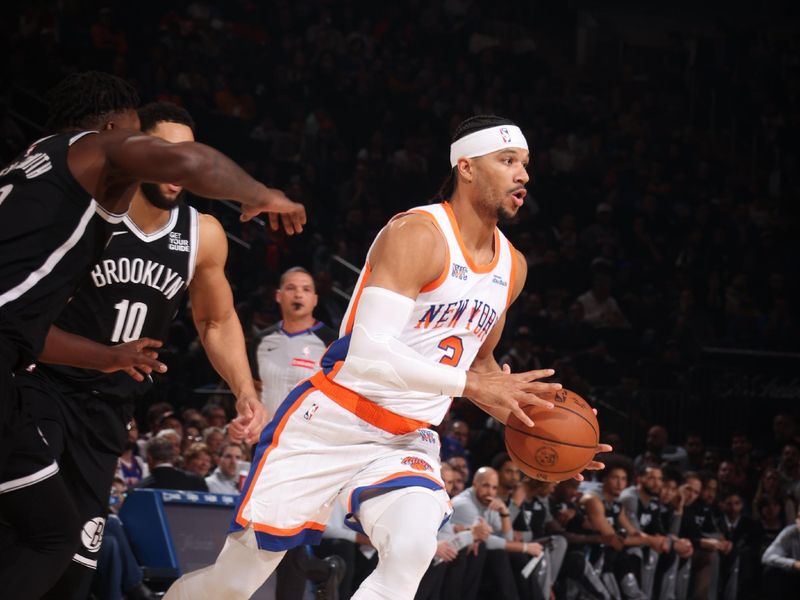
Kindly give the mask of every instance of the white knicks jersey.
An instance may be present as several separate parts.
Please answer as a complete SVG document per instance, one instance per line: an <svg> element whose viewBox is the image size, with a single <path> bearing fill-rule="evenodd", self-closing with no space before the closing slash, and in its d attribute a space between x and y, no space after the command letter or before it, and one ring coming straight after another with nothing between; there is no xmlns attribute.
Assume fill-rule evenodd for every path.
<svg viewBox="0 0 800 600"><path fill-rule="evenodd" d="M494 257L489 264L476 265L465 248L451 207L447 202L413 208L406 213L422 214L433 220L446 241L447 253L444 270L439 277L422 288L416 300L412 316L398 339L427 359L464 370L469 369L481 346L510 303L516 268L513 246L496 227L494 235ZM362 289L371 271L368 259L342 323L340 337L326 352L321 364L328 378L399 415L436 425L444 418L452 399L443 395L408 390L402 391L356 377L341 368L346 357L352 328Z"/></svg>

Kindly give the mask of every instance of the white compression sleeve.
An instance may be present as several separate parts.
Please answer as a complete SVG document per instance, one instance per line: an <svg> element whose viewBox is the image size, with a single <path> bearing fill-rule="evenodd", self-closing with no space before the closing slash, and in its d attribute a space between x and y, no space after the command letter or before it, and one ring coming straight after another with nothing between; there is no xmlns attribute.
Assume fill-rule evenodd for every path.
<svg viewBox="0 0 800 600"><path fill-rule="evenodd" d="M355 317L348 353L342 371L348 371L352 376L383 384L402 391L408 390L452 396L462 395L466 382L466 371L458 368L440 364L422 355L399 340L400 335L411 317L415 303L412 299L387 289L378 287L366 287L362 292Z"/></svg>

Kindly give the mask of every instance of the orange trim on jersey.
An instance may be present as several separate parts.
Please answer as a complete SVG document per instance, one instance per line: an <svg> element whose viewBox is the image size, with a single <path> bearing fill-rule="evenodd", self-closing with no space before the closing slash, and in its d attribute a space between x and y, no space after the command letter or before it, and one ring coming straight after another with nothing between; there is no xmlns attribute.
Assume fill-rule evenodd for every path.
<svg viewBox="0 0 800 600"><path fill-rule="evenodd" d="M467 264L472 271L481 274L490 272L495 268L499 260L500 253L500 242L499 233L496 226L494 232L494 257L490 263L483 265L477 265L473 260L466 248L457 222L451 206L449 202L443 202L442 204L448 217L455 236Z"/></svg>
<svg viewBox="0 0 800 600"><path fill-rule="evenodd" d="M428 479L432 481L444 489L442 481L439 480L432 476L416 471L412 471L408 472L396 472L370 484L363 486L357 486L360 488L365 487L367 488L381 484L394 479L411 476L416 477L420 477ZM352 497L355 490L349 495L348 502L348 513L352 513Z"/></svg>
<svg viewBox="0 0 800 600"><path fill-rule="evenodd" d="M438 230L442 235L445 247L446 254L443 269L439 277L425 285L420 290L421 293L432 292L442 285L448 276L450 263L450 253L446 238L438 222L434 216L426 211L418 210L412 210L407 212L410 214L417 214L422 215L430 219Z"/></svg>
<svg viewBox="0 0 800 600"><path fill-rule="evenodd" d="M291 528L280 528L258 523L251 523L254 530L277 536L293 536L305 530L310 529L321 531L325 531L326 525L324 524L312 521L307 521L301 525Z"/></svg>
<svg viewBox="0 0 800 600"><path fill-rule="evenodd" d="M313 386L322 392L341 407L374 426L394 435L403 435L421 428L428 428L430 424L399 415L360 395L355 392L332 381L321 371L311 377L310 381Z"/></svg>
<svg viewBox="0 0 800 600"><path fill-rule="evenodd" d="M313 386L302 393L292 405L284 414L273 435L272 442L264 452L259 462L258 467L251 481L251 483L241 504L236 516L236 522L245 527L248 525L248 521L242 517L242 513L249 500L256 483L259 479L263 468L268 457L277 445L281 434L288 420L311 392L316 391ZM271 527L259 523L259 527ZM259 529L268 533L272 533L264 529ZM294 535L292 534L279 534L276 535ZM258 529L255 523L254 528ZM305 528L305 525L299 528Z"/></svg>
<svg viewBox="0 0 800 600"><path fill-rule="evenodd" d="M508 308L512 302L513 292L516 277L517 267L517 258L515 250L511 242L507 240L510 253L511 266L510 271L508 287L508 292L506 304L506 308Z"/></svg>
<svg viewBox="0 0 800 600"><path fill-rule="evenodd" d="M344 365L344 361L337 361L327 375L328 379L333 380L338 373Z"/></svg>
<svg viewBox="0 0 800 600"><path fill-rule="evenodd" d="M347 325L345 330L345 334L348 334L352 332L355 316L360 298L366 283L371 273L371 266L367 261L364 268L365 272L360 285L354 296L354 301L348 317Z"/></svg>

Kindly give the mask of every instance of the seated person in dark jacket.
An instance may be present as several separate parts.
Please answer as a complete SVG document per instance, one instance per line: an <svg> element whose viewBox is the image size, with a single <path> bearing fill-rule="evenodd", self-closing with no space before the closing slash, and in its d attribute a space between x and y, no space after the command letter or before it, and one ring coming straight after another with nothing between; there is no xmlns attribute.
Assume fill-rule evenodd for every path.
<svg viewBox="0 0 800 600"><path fill-rule="evenodd" d="M147 459L150 470L150 475L142 480L136 487L143 488L172 489L179 490L208 492L208 488L204 479L197 475L186 472L174 466L178 458L178 454L172 442L165 437L156 437L149 440L146 447Z"/></svg>
<svg viewBox="0 0 800 600"><path fill-rule="evenodd" d="M739 595L735 597L750 598L754 595L758 571L759 555L759 544L761 536L761 528L757 521L751 517L742 514L744 503L741 495L735 491L729 491L723 495L721 505L722 513L717 520L718 529L722 532L724 538L732 543L732 551L721 560L721 570L724 578L738 569L735 585Z"/></svg>

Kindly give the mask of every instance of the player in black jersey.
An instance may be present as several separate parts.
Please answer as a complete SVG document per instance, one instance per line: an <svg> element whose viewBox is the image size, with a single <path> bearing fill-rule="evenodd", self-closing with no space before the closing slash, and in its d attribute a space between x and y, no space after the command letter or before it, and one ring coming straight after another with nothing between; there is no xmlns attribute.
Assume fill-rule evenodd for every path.
<svg viewBox="0 0 800 600"><path fill-rule="evenodd" d="M605 546L602 556L592 556L592 563L599 564L602 560L603 581L612 594L630 600L643 600L644 596L639 588L637 566L631 559L630 555L624 553L624 549L646 545L649 541L649 535L637 530L623 510L618 500L621 493L627 486L628 474L626 467L616 463L609 463L601 473L602 489L598 492L585 493L579 502L585 513L590 528L599 533Z"/></svg>
<svg viewBox="0 0 800 600"><path fill-rule="evenodd" d="M19 158L0 172L0 430L0 519L13 527L16 541L4 544L0 556L0 590L12 598L38 597L56 581L74 553L73 540L81 527L75 506L69 499L58 471L14 383L14 372L26 367L41 353L47 331L109 239L109 226L120 222L140 181L177 183L204 197L235 199L243 204L243 220L268 211L273 228L281 218L288 234L302 230L306 215L301 205L289 201L282 193L257 182L221 153L197 143L172 144L138 132L139 121L135 111L138 99L130 86L117 78L97 72L74 75L57 88L52 112L54 130L64 131L33 143ZM159 365L133 344L121 358L146 370Z"/></svg>
<svg viewBox="0 0 800 600"><path fill-rule="evenodd" d="M648 535L648 546L633 550L633 555L636 561L641 561L641 589L649 596L653 596L654 590L659 590L662 594L674 588L675 578L669 579L661 585L664 580L664 575L675 564L677 557L688 558L692 553L692 546L689 540L680 538L664 527L660 499L663 483L663 472L659 466L645 466L640 468L637 477L637 485L625 489L620 496L620 501L632 525Z"/></svg>
<svg viewBox="0 0 800 600"><path fill-rule="evenodd" d="M201 214L181 201L183 188L170 184L143 184L133 197L129 213L113 231L106 248L49 332L37 370L18 376L18 385L35 409L39 424L57 461L78 508L83 531L96 531L92 537L82 536L68 570L46 598L86 598L93 574L106 515L107 498L118 459L127 439L127 428L137 399L147 392L153 382L134 367L111 373L101 372L109 346L142 338L163 340L188 288L192 304L192 315L210 360L235 392L240 411L264 412L250 376L242 329L233 307L233 296L224 272L228 246L223 228L213 216ZM172 143L194 142L193 121L186 110L168 103L152 103L139 110L142 130ZM265 413L257 421L266 421ZM232 427L242 427L238 420Z"/></svg>

